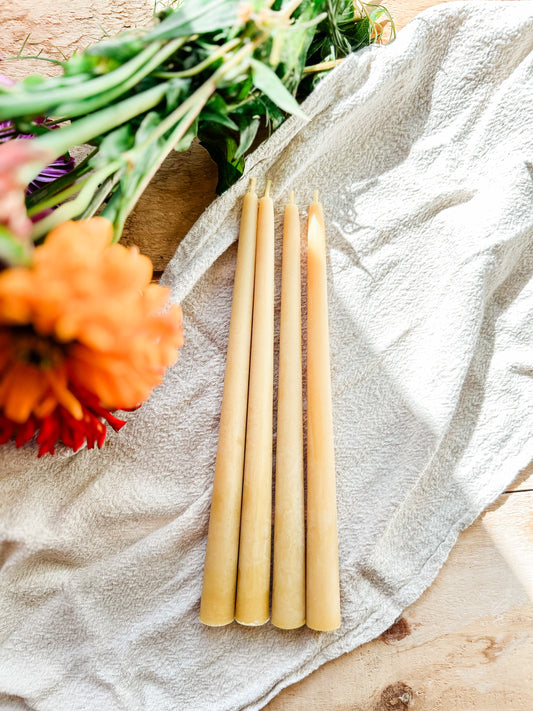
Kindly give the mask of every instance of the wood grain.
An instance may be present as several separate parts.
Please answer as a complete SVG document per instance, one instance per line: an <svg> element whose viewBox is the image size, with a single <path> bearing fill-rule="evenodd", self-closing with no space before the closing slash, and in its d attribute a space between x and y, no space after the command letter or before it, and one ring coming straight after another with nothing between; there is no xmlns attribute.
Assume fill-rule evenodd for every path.
<svg viewBox="0 0 533 711"><path fill-rule="evenodd" d="M217 169L207 152L195 141L190 149L184 153L172 153L165 161L145 191L126 223L122 239L123 244L136 244L143 253L151 258L155 272L163 270L174 253L178 244L204 210L216 198Z"/></svg>
<svg viewBox="0 0 533 711"><path fill-rule="evenodd" d="M533 706L533 533L533 492L503 496L472 526L463 533L434 583L412 607L381 637L324 666L298 684L286 689L265 708L269 711L399 711L406 709L429 711L529 711Z"/></svg>

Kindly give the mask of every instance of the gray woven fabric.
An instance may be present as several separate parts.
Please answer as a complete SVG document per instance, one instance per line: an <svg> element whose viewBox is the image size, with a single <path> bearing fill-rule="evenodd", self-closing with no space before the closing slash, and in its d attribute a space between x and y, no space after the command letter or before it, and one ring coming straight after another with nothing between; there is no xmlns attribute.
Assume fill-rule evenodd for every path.
<svg viewBox="0 0 533 711"><path fill-rule="evenodd" d="M279 691L327 661L379 635L432 582L458 536L533 458L533 54L533 2L451 3L421 14L389 47L370 47L351 57L322 82L303 107L310 121L291 119L248 160L248 175L272 179L279 227L290 187L304 207L319 188L327 221L333 391L336 446L343 624L338 632L280 631L271 626L206 628L197 621L229 319L239 214L247 177L207 209L181 245L164 276L183 308L186 343L179 360L149 402L128 417L129 425L100 451L63 452L37 461L34 449L0 448L0 611L0 709L51 711L219 711L260 708Z"/></svg>

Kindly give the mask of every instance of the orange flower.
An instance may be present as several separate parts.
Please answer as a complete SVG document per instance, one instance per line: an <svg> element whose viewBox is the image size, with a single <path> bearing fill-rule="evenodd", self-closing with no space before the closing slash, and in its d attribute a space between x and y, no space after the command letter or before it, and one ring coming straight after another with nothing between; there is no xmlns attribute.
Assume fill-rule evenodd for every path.
<svg viewBox="0 0 533 711"><path fill-rule="evenodd" d="M135 249L111 244L112 226L106 219L98 217L83 221L63 223L51 232L43 245L35 248L33 266L8 269L0 274L0 443L14 438L18 446L39 432L40 454L52 450L59 439L76 450L86 441L88 446L101 445L105 432L102 417L117 429L124 423L110 414L111 410L136 408L149 397L154 387L160 383L167 367L174 363L183 341L180 306L173 305L166 309L169 295L167 288L150 283L152 272L150 260Z"/></svg>

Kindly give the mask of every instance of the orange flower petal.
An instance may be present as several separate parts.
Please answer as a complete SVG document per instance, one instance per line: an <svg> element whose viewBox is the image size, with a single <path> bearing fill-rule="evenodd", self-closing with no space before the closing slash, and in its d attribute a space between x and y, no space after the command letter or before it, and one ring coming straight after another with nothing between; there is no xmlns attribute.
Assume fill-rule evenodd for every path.
<svg viewBox="0 0 533 711"><path fill-rule="evenodd" d="M88 246L92 252L101 252L111 244L113 233L112 225L107 219L100 217L95 217L87 220L69 221L60 224L49 233L44 244L35 249L35 264L48 263L52 254L60 257L62 262L66 259L72 263L77 263L79 258L85 256Z"/></svg>
<svg viewBox="0 0 533 711"><path fill-rule="evenodd" d="M57 399L58 403L62 405L77 421L83 419L83 411L80 403L74 395L69 391L65 372L59 369L44 371L45 378Z"/></svg>
<svg viewBox="0 0 533 711"><path fill-rule="evenodd" d="M57 398L52 394L49 393L35 406L33 411L36 417L42 419L46 417L51 414L58 404Z"/></svg>
<svg viewBox="0 0 533 711"><path fill-rule="evenodd" d="M3 399L3 407L5 415L10 419L18 423L24 423L30 416L35 406L41 399L48 387L47 383L38 369L21 363L16 363L12 368L10 372L9 383L9 388Z"/></svg>

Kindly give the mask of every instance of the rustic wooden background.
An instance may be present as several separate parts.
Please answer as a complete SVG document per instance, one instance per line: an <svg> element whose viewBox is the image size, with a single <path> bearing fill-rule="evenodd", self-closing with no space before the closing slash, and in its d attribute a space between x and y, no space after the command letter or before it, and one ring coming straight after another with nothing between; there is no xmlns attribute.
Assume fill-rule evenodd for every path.
<svg viewBox="0 0 533 711"><path fill-rule="evenodd" d="M427 592L380 638L320 668L302 682L286 689L266 707L270 711L417 711L532 711L533 703L533 471L532 465L460 538L441 572ZM16 54L28 35L24 54L37 54L42 49L47 56L60 58L101 38L105 32L114 33L121 29L149 22L154 8L151 0L69 0L21 0L0 5L0 55L7 57ZM127 225L124 241L136 244L153 259L155 270L162 270L182 238L202 211L215 198L216 169L201 147L194 145L188 153L171 156L148 188ZM390 0L386 3L399 29L435 0ZM31 72L54 73L54 65L27 60L3 63L0 72L17 79Z"/></svg>

